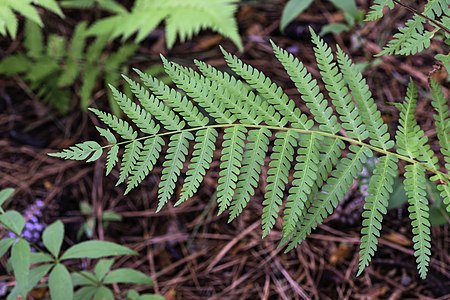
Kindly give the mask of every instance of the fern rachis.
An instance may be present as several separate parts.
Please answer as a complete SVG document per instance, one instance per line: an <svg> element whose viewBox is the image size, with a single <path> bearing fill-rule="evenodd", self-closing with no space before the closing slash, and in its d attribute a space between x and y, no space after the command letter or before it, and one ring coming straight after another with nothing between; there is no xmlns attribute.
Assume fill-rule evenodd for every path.
<svg viewBox="0 0 450 300"><path fill-rule="evenodd" d="M255 192L266 155L270 156L266 191L263 204L263 235L267 235L274 226L282 206L291 168L294 163L292 187L287 191L288 196L283 218L283 244L289 244L288 250L302 242L331 213L348 190L367 159L375 154L381 156L371 180L363 218L360 271L367 266L375 251L393 180L397 173L397 162L407 163L405 184L409 196L415 248L421 276L425 276L429 258L429 224L423 185L426 171L433 174L432 180L439 180L440 191L444 194L450 180L447 170L442 170L414 118L413 88L409 88L407 99L403 105L397 139L397 151L393 150L395 143L390 137L365 80L342 50L338 49L336 62L331 49L313 32L314 49L325 86L336 109L335 113L313 78L299 60L274 44L275 54L294 82L314 118L314 122L301 112L280 88L261 72L246 64L236 57L224 51L225 58L229 65L253 90L248 90L240 80L197 61L200 73L163 59L166 72L185 95L148 75L138 72L145 87L127 78L142 107L113 90L119 105L134 124L95 109L92 110L102 121L126 141L118 142L110 131L99 130L110 144L102 148L95 142L79 144L52 156L70 159L99 159L102 149L110 148L107 161L108 171L116 164L119 148L125 147L119 182L128 179L127 192L140 184L149 173L168 138L169 142L164 158L161 182L159 188L158 211L170 200L175 190L175 184L188 156L190 140L194 142L191 160L177 205L192 196L198 188L213 158L218 132L224 132L217 195L219 213L229 209L230 220L239 216ZM436 86L432 86L435 97L436 117L445 160L449 160L445 138L448 134L448 111ZM342 126L348 135L340 134ZM266 113L254 114L257 109Z"/></svg>

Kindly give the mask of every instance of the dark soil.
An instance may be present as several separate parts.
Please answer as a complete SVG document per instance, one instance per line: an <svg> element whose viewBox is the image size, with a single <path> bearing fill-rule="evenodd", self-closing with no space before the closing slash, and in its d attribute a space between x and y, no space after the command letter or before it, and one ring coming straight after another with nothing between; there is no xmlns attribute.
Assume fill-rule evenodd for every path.
<svg viewBox="0 0 450 300"><path fill-rule="evenodd" d="M285 254L277 246L281 235L279 222L269 237L261 240L260 220L265 171L259 189L244 213L232 223L227 223L227 214L217 216L215 197L219 163L214 162L197 195L179 207L169 204L159 214L155 213L161 162L139 188L124 197L124 186L114 187L119 175L117 169L108 177L104 177L104 159L91 164L50 158L46 154L85 140L101 140L94 127L98 122L91 114L81 111L77 103L76 88L71 112L63 117L42 103L19 78L0 78L0 188L13 187L18 189L12 206L21 212L39 198L47 204L44 212L46 224L60 218L66 225L66 246L76 242L76 235L85 218L79 212L79 202L86 201L92 205L96 217L101 217L103 211L112 210L124 217L122 222L114 222L105 228L99 225L94 229L94 237L119 242L139 251L140 257L118 259L117 264L138 269L150 275L155 281L154 292L163 294L169 299L450 299L450 237L448 225L432 228L432 256L428 278L422 281L417 274L411 239L410 221L405 207L390 211L385 219L379 250L362 276L356 278L360 230L359 210L351 223L346 221L355 214L354 209L343 209L328 220L294 251ZM387 103L402 101L410 76L420 89L417 117L430 140L436 140L428 95L428 79L430 75L442 81L447 76L436 70L434 55L446 45L436 40L429 50L412 57L384 57L375 61L373 57L390 38L398 25L411 14L405 10L397 9L378 22L357 25L352 31L339 35L326 35L327 42L340 45L356 62L376 62L364 71L385 120L393 131L397 127L398 111ZM319 1L290 25L283 35L278 29L283 1L245 1L240 8L238 20L246 51L238 56L263 71L283 87L290 97L298 99L297 91L272 53L269 39L294 52L317 76L308 27L312 27L317 31L328 22L343 20L343 15L325 1ZM190 66L194 59L200 59L226 70L218 45L235 52L231 43L210 32L204 32L201 36L167 51L164 47L164 36L160 34L144 42L131 65L144 68L156 63L160 52L169 58ZM74 14L61 27L69 34L71 26L80 20L82 14ZM107 109L106 91L98 91L99 99L92 105ZM358 1L360 8L368 9L368 1ZM0 280L11 282L13 278L3 274ZM353 202L357 197L352 192L346 201ZM56 23L48 26L61 30ZM448 83L444 92L449 96ZM94 262L87 262L90 268Z"/></svg>

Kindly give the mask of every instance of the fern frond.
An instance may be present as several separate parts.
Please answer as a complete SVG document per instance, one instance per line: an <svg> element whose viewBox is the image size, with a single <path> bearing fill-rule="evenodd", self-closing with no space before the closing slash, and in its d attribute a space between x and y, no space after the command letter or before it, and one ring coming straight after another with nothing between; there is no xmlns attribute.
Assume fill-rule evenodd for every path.
<svg viewBox="0 0 450 300"><path fill-rule="evenodd" d="M194 136L189 132L184 131L178 134L175 134L171 136L167 153L164 160L162 173L161 180L159 185L158 196L159 201L157 211L160 211L165 204L169 200L173 193L175 188L175 184L179 176L188 152L189 141L194 139Z"/></svg>
<svg viewBox="0 0 450 300"><path fill-rule="evenodd" d="M142 132L149 134L156 134L160 129L159 125L154 122L151 115L145 110L140 106L136 104L124 94L120 92L112 86L110 85L111 90L114 98L119 106L122 110L137 126Z"/></svg>
<svg viewBox="0 0 450 300"><path fill-rule="evenodd" d="M293 161L294 149L297 145L297 138L294 133L290 131L280 132L275 135L276 139L274 143L273 152L270 157L269 169L267 175L267 185L263 203L262 225L263 233L263 237L268 235L275 224L276 218L277 218L282 200L285 187L288 181L288 176L292 161Z"/></svg>
<svg viewBox="0 0 450 300"><path fill-rule="evenodd" d="M450 0L428 0L424 8L423 13L425 15L430 18L435 19L442 16L444 12L448 12L448 11L450 4Z"/></svg>
<svg viewBox="0 0 450 300"><path fill-rule="evenodd" d="M122 36L125 40L136 33L136 41L139 42L146 38L163 20L166 22L166 41L168 48L172 48L178 36L182 42L195 36L203 29L210 29L232 40L241 51L243 48L234 16L237 6L236 1L224 0L211 0L207 1L199 0L172 0L158 1L136 0L131 12L120 10L115 10L116 14L110 17L99 20L89 29L89 33L93 35L108 35L111 40Z"/></svg>
<svg viewBox="0 0 450 300"><path fill-rule="evenodd" d="M393 190L394 180L397 175L397 163L398 159L394 156L388 155L383 157L382 157L376 166L373 174L369 182L368 191L368 195L365 200L361 233L360 253L358 275L368 266L371 259L377 249L378 241L382 225L383 216L387 213L387 208L389 203L389 197Z"/></svg>
<svg viewBox="0 0 450 300"><path fill-rule="evenodd" d="M287 121L291 122L293 127L299 128L307 130L311 128L313 124L312 120L308 120L306 116L300 112L300 110L296 107L294 102L285 94L281 88L271 81L271 79L267 77L261 72L251 66L244 63L235 56L227 52L222 47L221 49L227 63L232 70L240 76L252 87L259 92L261 96L265 98L269 103L275 106L280 115L285 116L284 125Z"/></svg>
<svg viewBox="0 0 450 300"><path fill-rule="evenodd" d="M333 103L336 107L336 110L342 123L342 127L347 131L349 136L357 139L361 141L366 139L368 136L365 126L362 121L357 109L353 103L342 75L339 71L337 66L333 59L333 55L331 49L311 28L312 40L315 45L314 51L318 67L321 73L326 88Z"/></svg>
<svg viewBox="0 0 450 300"><path fill-rule="evenodd" d="M230 206L230 220L232 220L239 216L250 200L251 196L253 196L256 188L258 184L260 175L266 154L268 150L269 138L272 134L271 131L265 128L262 128L257 130L251 130L248 134L246 147L242 161L242 165L240 173L238 174L237 187Z"/></svg>
<svg viewBox="0 0 450 300"><path fill-rule="evenodd" d="M114 131L124 139L128 140L132 140L136 139L138 135L136 131L135 132L129 123L115 116L93 108L88 109L99 117L100 121L101 120Z"/></svg>
<svg viewBox="0 0 450 300"><path fill-rule="evenodd" d="M309 209L301 222L298 226L297 230L293 235L292 239L286 251L289 251L302 242L311 231L321 224L326 217L330 215L337 206L339 202L345 196L345 192L349 189L353 181L362 170L363 163L365 163L368 158L372 156L372 152L369 148L352 145L349 148L351 152L347 156L347 157L339 161L335 169L332 171L331 176L327 181L322 190Z"/></svg>
<svg viewBox="0 0 450 300"><path fill-rule="evenodd" d="M142 148L135 163L132 167L131 175L128 180L127 187L125 194L126 194L141 183L148 175L152 170L159 156L161 151L164 144L164 140L159 136L153 138L145 140L143 144Z"/></svg>
<svg viewBox="0 0 450 300"><path fill-rule="evenodd" d="M198 127L205 126L208 122L208 118L201 113L196 106L193 105L191 101L187 98L183 96L178 92L157 79L136 69L134 69L138 74L143 82L150 90L158 98L165 104L181 115L188 125L194 127Z"/></svg>
<svg viewBox="0 0 450 300"><path fill-rule="evenodd" d="M216 82L230 93L230 96L240 100L241 105L248 105L250 110L256 116L256 120L253 120L258 124L262 121L269 125L282 127L283 125L280 114L276 110L273 105L270 104L258 95L256 95L245 86L242 81L237 79L233 76L229 75L228 73L222 72L211 66L201 61L195 60L196 65L205 77L214 82Z"/></svg>
<svg viewBox="0 0 450 300"><path fill-rule="evenodd" d="M180 198L175 205L178 205L185 201L194 195L200 185L213 158L213 153L215 149L215 144L218 133L214 128L206 128L198 131L195 137L195 141L194 150L192 156L191 163L187 172L185 181L181 191Z"/></svg>
<svg viewBox="0 0 450 300"><path fill-rule="evenodd" d="M247 129L243 126L233 126L233 127L225 129L222 146L223 147L220 167L221 169L219 176L217 191L217 201L219 205L219 215L229 207L237 184L238 176L241 171L244 147L245 136Z"/></svg>
<svg viewBox="0 0 450 300"><path fill-rule="evenodd" d="M318 146L321 139L319 135L311 134L300 138L299 147L296 158L297 162L295 166L294 179L292 183L286 203L285 214L283 221L283 233L286 237L294 230L299 219L303 214L308 197L312 190L311 189L317 179L317 175L320 155Z"/></svg>
<svg viewBox="0 0 450 300"><path fill-rule="evenodd" d="M42 0L38 1L32 0L23 0L19 1L13 0L2 0L0 3L0 34L5 36L9 34L11 38L15 39L17 35L18 23L18 19L14 13L19 13L27 19L42 27L43 27L43 23L41 18L39 15L37 7L35 5L39 6L58 15L59 17L64 18L64 15L58 3L54 0Z"/></svg>
<svg viewBox="0 0 450 300"><path fill-rule="evenodd" d="M327 132L334 133L338 132L341 129L337 119L335 115L334 117L332 108L328 106L328 104L320 90L317 82L307 70L303 63L301 62L291 54L277 46L272 42L273 49L276 56L283 66L296 86L307 106L313 115L316 122L320 124L319 128Z"/></svg>
<svg viewBox="0 0 450 300"><path fill-rule="evenodd" d="M393 0L375 0L373 5L370 8L370 10L366 16L366 21L374 21L384 16L383 11L385 7L388 7L389 9L393 9L395 5Z"/></svg>
<svg viewBox="0 0 450 300"><path fill-rule="evenodd" d="M230 221L240 215L257 189L265 159L270 150L270 156L263 205L262 223L263 235L267 236L277 221L286 193L287 198L283 215L281 245L288 244L287 251L298 245L333 212L361 171L364 164L376 151L380 156L369 184L369 195L364 206L363 221L358 275L368 265L376 250L382 222L397 171L397 163L406 162L405 182L414 237L413 242L421 276L425 277L429 262L430 234L426 196L426 171L433 175L429 179L436 182L445 203L450 203L450 176L447 169L443 171L414 115L417 101L417 92L412 82L408 87L406 101L396 106L400 108L400 120L396 134L397 150L393 152L388 129L362 75L344 52L338 48L336 61L332 50L313 32L317 63L330 99L336 108L337 116L316 81L300 61L276 45L272 44L276 56L292 79L315 120L309 120L276 84L259 71L224 51L226 62L243 80L239 80L200 61L195 62L201 73L162 58L166 72L181 91L171 88L152 76L137 71L144 85L125 77L140 105L113 89L117 101L127 117L137 124L136 131L125 121L107 113L91 109L109 129L97 128L110 144L103 148L94 142L76 145L52 156L66 158L94 160L101 156L104 148L109 148L106 166L108 174L118 160L118 153L124 146L119 183L128 180L126 193L140 184L151 171L162 151L165 136L171 138L164 159L158 194L158 212L175 192L175 185L186 162L190 141L194 140L191 162L187 166L187 172L177 205L192 197L199 187L212 161L218 132L224 130L217 191L219 214L228 209ZM433 105L437 112L435 117L438 136L448 169L449 121L448 105L437 84L432 82ZM295 156L291 188L285 193ZM273 133L275 135L273 148L268 147ZM118 143L116 135L125 140ZM345 153L346 144L350 144Z"/></svg>

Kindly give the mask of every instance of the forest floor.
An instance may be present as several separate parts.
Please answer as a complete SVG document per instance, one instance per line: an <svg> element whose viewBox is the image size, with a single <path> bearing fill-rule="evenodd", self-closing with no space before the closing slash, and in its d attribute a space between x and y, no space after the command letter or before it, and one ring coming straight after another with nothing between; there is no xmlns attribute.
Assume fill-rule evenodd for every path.
<svg viewBox="0 0 450 300"><path fill-rule="evenodd" d="M411 231L407 208L403 206L390 210L385 218L378 252L364 273L356 278L361 220L361 203L356 184L337 212L315 231L299 247L288 253L277 246L281 236L279 222L268 238L262 239L260 220L263 188L259 188L248 207L236 221L228 223L226 214L218 216L215 198L219 163L215 160L197 195L178 207L169 204L159 213L155 212L161 162L141 186L125 197L122 185L116 188L117 170L104 178L104 160L91 164L49 158L48 153L88 139L101 141L92 124L99 125L91 114L81 111L75 100L68 115L62 117L41 102L19 78L0 78L0 187L15 187L17 191L13 204L21 212L40 198L45 202L44 221L47 225L58 218L65 222L68 233L65 242L67 246L77 241L77 232L86 219L80 212L80 202L91 203L93 218L101 218L104 211L113 211L122 216L122 220L103 226L98 222L93 231L95 238L110 240L124 244L139 252L141 256L119 260L118 265L139 269L154 278L154 291L173 299L450 299L450 237L448 225L432 227L432 256L428 278L422 281L417 274L411 239ZM393 130L397 126L398 112L389 102L398 102L403 99L409 78L413 78L421 92L416 116L430 139L435 137L429 99L427 95L428 77L433 76L442 81L446 76L435 67L434 53L445 44L438 41L427 51L412 57L373 57L409 15L407 11L397 9L377 23L361 23L348 33L324 36L327 42L340 45L356 62L369 62L364 72L384 119ZM300 99L295 88L272 53L269 38L301 59L313 73L317 76L308 25L317 31L328 22L342 20L343 16L325 1L320 1L290 24L283 35L278 29L283 1L254 1L242 5L238 14L238 21L245 48L242 59L263 71L281 85L292 99ZM169 51L165 50L163 34L155 41L142 43L138 55L151 58L151 62L143 66L138 59L131 65L145 68L156 62L159 54L191 67L195 58L226 70L218 45L235 52L235 46L213 33L207 32ZM108 109L104 90L99 90L95 106ZM367 1L359 1L361 8L368 9ZM0 275L0 281L13 280L5 275ZM74 13L71 21L78 22L80 17ZM262 181L268 171L263 169ZM449 96L448 83L444 91Z"/></svg>

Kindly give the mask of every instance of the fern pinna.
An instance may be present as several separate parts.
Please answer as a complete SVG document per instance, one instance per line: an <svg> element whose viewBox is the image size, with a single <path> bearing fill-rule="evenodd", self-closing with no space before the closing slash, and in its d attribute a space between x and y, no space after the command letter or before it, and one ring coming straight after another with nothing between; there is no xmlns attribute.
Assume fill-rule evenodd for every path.
<svg viewBox="0 0 450 300"><path fill-rule="evenodd" d="M110 144L103 146L91 140L50 155L61 158L94 161L107 151L106 167L107 173L121 160L119 183L127 182L126 193L140 184L153 168L168 139L159 189L158 211L172 198L177 180L189 154L189 143L194 144L188 169L176 206L191 197L198 189L212 161L219 130L224 131L217 194L219 213L228 210L230 220L239 216L255 193L266 156L270 155L263 206L262 222L263 236L268 235L276 223L288 188L284 207L281 245L287 245L288 250L298 245L331 214L361 171L366 160L376 153L380 158L371 178L363 215L359 273L367 266L376 249L382 222L397 173L397 166L400 161L406 163L405 182L413 233L414 248L420 275L425 278L430 254L430 224L428 220L428 206L425 189L426 174L432 174L430 179L436 182L449 211L450 209L450 177L448 173L450 157L450 121L448 103L436 82L431 83L438 137L446 164L445 169L440 167L414 117L417 95L414 85L410 83L406 100L401 105L401 117L395 141L391 138L366 82L358 69L339 47L335 56L328 45L312 31L312 39L319 71L330 99L336 110L335 114L328 100L320 90L318 83L299 60L273 43L273 48L276 56L294 82L313 118L308 118L280 88L261 72L222 49L228 65L242 80L214 68L201 61L195 61L199 71L176 64L162 58L166 72L182 93L153 77L136 70L142 83L125 78L137 99L136 103L111 86L112 91L118 104L134 125L111 114L91 109L109 129L97 128ZM293 165L293 180L289 184L289 174ZM120 148L124 149L122 159L118 158ZM119 143L115 136L120 136L124 141ZM275 140L270 148L272 135Z"/></svg>

